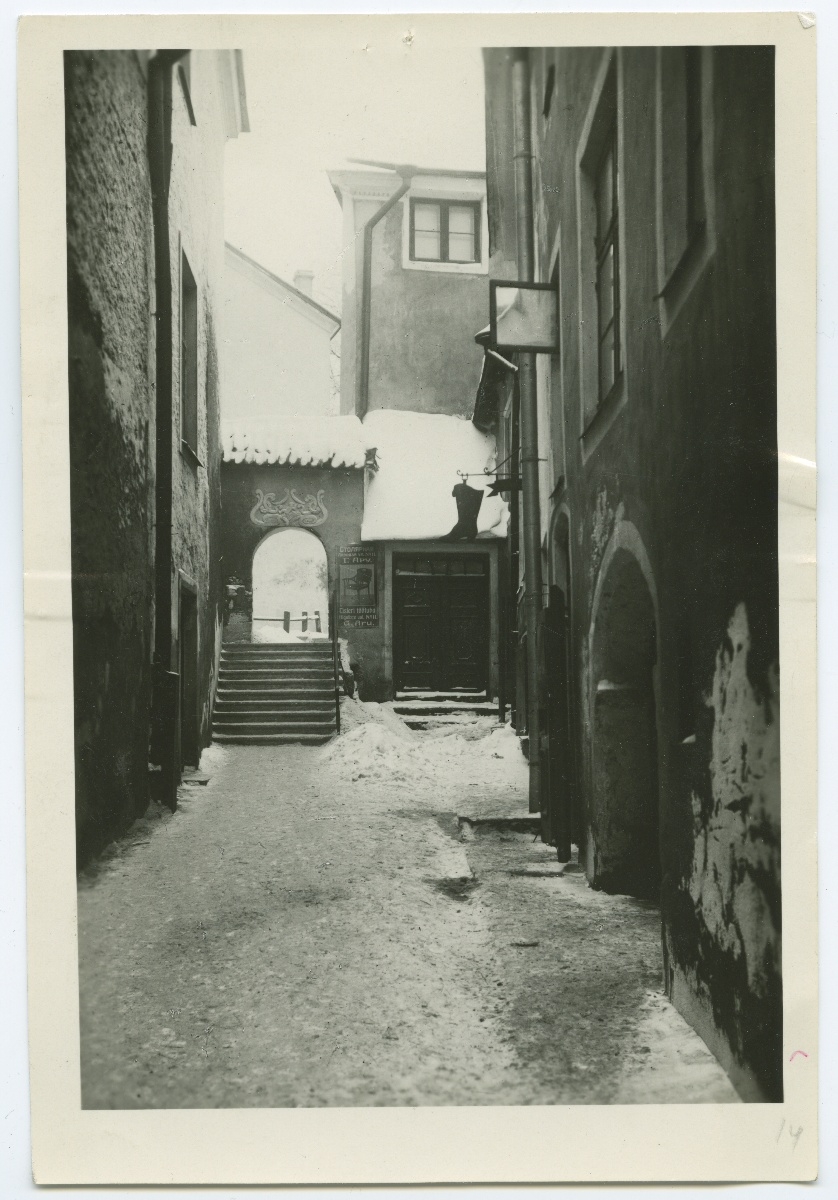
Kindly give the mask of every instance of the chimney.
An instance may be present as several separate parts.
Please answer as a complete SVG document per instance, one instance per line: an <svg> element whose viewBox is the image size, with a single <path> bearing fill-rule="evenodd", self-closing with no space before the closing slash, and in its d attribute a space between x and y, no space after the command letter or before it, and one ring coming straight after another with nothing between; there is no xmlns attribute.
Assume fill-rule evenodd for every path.
<svg viewBox="0 0 838 1200"><path fill-rule="evenodd" d="M309 270L299 270L295 272L293 282L295 288L307 296L312 298L313 292L313 285L314 273Z"/></svg>

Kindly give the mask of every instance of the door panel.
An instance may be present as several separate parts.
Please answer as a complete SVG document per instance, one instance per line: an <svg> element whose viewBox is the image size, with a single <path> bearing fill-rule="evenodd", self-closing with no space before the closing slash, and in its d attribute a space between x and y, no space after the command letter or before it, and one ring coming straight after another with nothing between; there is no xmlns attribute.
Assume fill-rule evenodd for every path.
<svg viewBox="0 0 838 1200"><path fill-rule="evenodd" d="M447 608L448 652L444 670L448 680L447 690L483 690L487 685L488 613L486 578L471 579L452 579L447 581Z"/></svg>
<svg viewBox="0 0 838 1200"><path fill-rule="evenodd" d="M433 636L434 614L433 589L429 581L408 576L397 578L394 594L394 607L396 611L396 662L401 682L400 686L425 690L434 687Z"/></svg>
<svg viewBox="0 0 838 1200"><path fill-rule="evenodd" d="M488 685L488 642L489 620L488 567L487 560L473 556L469 559L440 556L432 558L394 560L394 673L396 689L447 690L485 690Z"/></svg>

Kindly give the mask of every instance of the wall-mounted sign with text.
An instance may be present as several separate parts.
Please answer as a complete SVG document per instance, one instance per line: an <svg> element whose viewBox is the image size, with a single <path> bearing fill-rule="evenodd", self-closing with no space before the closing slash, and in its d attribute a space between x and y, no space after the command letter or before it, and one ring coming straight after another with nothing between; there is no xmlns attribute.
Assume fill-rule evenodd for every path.
<svg viewBox="0 0 838 1200"><path fill-rule="evenodd" d="M375 628L379 625L376 562L376 550L374 546L353 544L339 547L338 556L338 581L339 591L338 602L339 608L338 623L341 628Z"/></svg>

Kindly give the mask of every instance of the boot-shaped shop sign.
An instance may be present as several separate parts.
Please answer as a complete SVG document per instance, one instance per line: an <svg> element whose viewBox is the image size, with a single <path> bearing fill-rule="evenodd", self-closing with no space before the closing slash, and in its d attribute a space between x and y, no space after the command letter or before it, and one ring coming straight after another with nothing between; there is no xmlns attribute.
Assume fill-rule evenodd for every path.
<svg viewBox="0 0 838 1200"><path fill-rule="evenodd" d="M484 494L483 490L474 489L463 481L453 488L452 495L456 501L457 511L457 522L450 532L438 540L442 541L476 540L478 532L477 521Z"/></svg>
<svg viewBox="0 0 838 1200"><path fill-rule="evenodd" d="M250 513L250 519L253 524L262 528L279 527L292 527L311 528L322 525L328 519L328 511L324 502L324 490L320 490L315 494L301 494L294 489L288 488L277 499L277 493L256 490L256 502Z"/></svg>

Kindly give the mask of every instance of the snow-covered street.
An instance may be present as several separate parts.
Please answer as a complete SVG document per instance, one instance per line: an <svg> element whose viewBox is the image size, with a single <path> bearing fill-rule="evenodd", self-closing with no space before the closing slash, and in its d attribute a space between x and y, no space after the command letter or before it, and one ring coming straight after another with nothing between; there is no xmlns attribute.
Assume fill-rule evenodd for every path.
<svg viewBox="0 0 838 1200"><path fill-rule="evenodd" d="M445 1105L737 1101L729 1080L700 1040L660 994L660 915L644 902L593 892L573 863L560 873L553 851L524 830L481 823L480 816L526 813L526 767L513 733L479 717L458 727L414 733L388 707L343 701L344 733L327 746L213 746L201 761L210 782L184 784L177 813L147 817L80 878L79 905L83 1105L108 1108L363 1105Z"/></svg>

